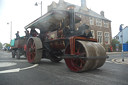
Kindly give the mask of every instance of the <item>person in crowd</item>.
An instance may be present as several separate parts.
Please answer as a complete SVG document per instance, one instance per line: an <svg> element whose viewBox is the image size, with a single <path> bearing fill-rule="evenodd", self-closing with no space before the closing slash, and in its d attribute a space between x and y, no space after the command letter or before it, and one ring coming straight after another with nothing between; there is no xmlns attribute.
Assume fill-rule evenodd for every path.
<svg viewBox="0 0 128 85"><path fill-rule="evenodd" d="M16 39L20 38L19 33L19 31L16 31L18 32L14 35L16 35Z"/></svg>
<svg viewBox="0 0 128 85"><path fill-rule="evenodd" d="M30 34L28 30L26 30L25 33L26 35L25 36L29 38L30 36Z"/></svg>

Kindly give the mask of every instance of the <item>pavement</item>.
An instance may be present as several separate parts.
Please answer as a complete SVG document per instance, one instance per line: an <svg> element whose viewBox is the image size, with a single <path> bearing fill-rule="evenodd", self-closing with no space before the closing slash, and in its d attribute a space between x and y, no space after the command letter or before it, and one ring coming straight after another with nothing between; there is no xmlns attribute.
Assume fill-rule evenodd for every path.
<svg viewBox="0 0 128 85"><path fill-rule="evenodd" d="M121 54L122 52L107 52L105 53L109 55L112 54ZM122 53L127 54L128 54L128 52L124 52Z"/></svg>
<svg viewBox="0 0 128 85"><path fill-rule="evenodd" d="M112 63L113 62L117 64L128 64L128 57L124 57L124 61L122 61L122 58L116 58L112 59Z"/></svg>
<svg viewBox="0 0 128 85"><path fill-rule="evenodd" d="M107 55L113 57L109 59L112 60L110 61L116 64L128 64L128 52L123 52L123 54L122 56L122 52L106 52Z"/></svg>

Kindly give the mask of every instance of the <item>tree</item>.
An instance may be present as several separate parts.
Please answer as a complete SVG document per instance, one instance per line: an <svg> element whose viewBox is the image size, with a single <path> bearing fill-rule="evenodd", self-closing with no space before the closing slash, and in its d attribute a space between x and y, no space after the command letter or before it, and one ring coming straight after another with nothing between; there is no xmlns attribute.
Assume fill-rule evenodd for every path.
<svg viewBox="0 0 128 85"><path fill-rule="evenodd" d="M116 44L118 44L119 46L120 42L118 40L114 39L112 39L112 46L114 51L116 51Z"/></svg>
<svg viewBox="0 0 128 85"><path fill-rule="evenodd" d="M4 50L9 50L9 49L11 45L7 43L5 43L3 44Z"/></svg>
<svg viewBox="0 0 128 85"><path fill-rule="evenodd" d="M11 45L7 43L6 46L6 47L10 47Z"/></svg>
<svg viewBox="0 0 128 85"><path fill-rule="evenodd" d="M126 42L127 44L128 42L128 41Z"/></svg>
<svg viewBox="0 0 128 85"><path fill-rule="evenodd" d="M0 43L0 49L2 49L2 46L3 48L1 41Z"/></svg>

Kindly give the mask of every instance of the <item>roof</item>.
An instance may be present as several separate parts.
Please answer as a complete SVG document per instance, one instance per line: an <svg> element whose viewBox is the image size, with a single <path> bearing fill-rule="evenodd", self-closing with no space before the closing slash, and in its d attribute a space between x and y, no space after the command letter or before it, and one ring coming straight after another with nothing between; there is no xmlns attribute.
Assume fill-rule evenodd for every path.
<svg viewBox="0 0 128 85"><path fill-rule="evenodd" d="M110 20L104 17L90 9L86 8L88 9L88 14L83 13L83 14L88 15L102 19L110 21ZM75 7L75 11L78 12L80 11L82 7L77 5L74 5ZM70 4L72 3L64 2L68 5L72 5L74 4ZM85 11L84 9L83 11Z"/></svg>
<svg viewBox="0 0 128 85"><path fill-rule="evenodd" d="M92 16L102 19L110 21L110 20L106 18L95 12L90 9L89 10L89 15Z"/></svg>
<svg viewBox="0 0 128 85"><path fill-rule="evenodd" d="M65 19L68 25L69 23L69 17L68 19L69 15L69 12L67 11L57 10L53 10L40 17L35 20L26 26L25 25L25 29L32 28L37 28L41 30L41 31L54 30L58 28L59 25L60 27L60 21L63 19ZM76 16L75 15L75 19L76 23L80 21L81 20L80 17Z"/></svg>
<svg viewBox="0 0 128 85"><path fill-rule="evenodd" d="M46 30L50 27L52 26L50 25L54 25L59 24L60 20L65 19L63 18L67 17L67 12L61 11L53 11L49 12L42 16L38 18L26 26L25 25L25 29L32 28L37 28L41 30Z"/></svg>
<svg viewBox="0 0 128 85"><path fill-rule="evenodd" d="M75 12L78 12L84 15L92 16L93 17L103 19L108 21L112 21L99 14L90 9L87 8L88 11L87 11L81 8L83 7L76 5L63 1L65 2L63 2L64 4L58 4L60 3L56 4L59 6L60 5L64 5L65 4L66 6L73 5L75 6ZM83 12L80 11L81 9L82 11ZM59 9L58 7L57 9ZM87 14L87 12L88 12L88 13Z"/></svg>
<svg viewBox="0 0 128 85"><path fill-rule="evenodd" d="M127 26L123 29L121 30L124 31L127 29L128 31L128 26ZM114 38L120 34L121 32L120 30L118 33Z"/></svg>

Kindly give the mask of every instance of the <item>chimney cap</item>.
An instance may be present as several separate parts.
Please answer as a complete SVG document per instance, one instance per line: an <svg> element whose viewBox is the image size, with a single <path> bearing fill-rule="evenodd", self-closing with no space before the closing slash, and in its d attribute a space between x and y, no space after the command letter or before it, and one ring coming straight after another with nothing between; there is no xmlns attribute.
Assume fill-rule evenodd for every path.
<svg viewBox="0 0 128 85"><path fill-rule="evenodd" d="M76 7L73 5L68 5L67 7L68 11L70 9L74 9Z"/></svg>
<svg viewBox="0 0 128 85"><path fill-rule="evenodd" d="M101 10L100 15L104 17L104 11L102 11Z"/></svg>

